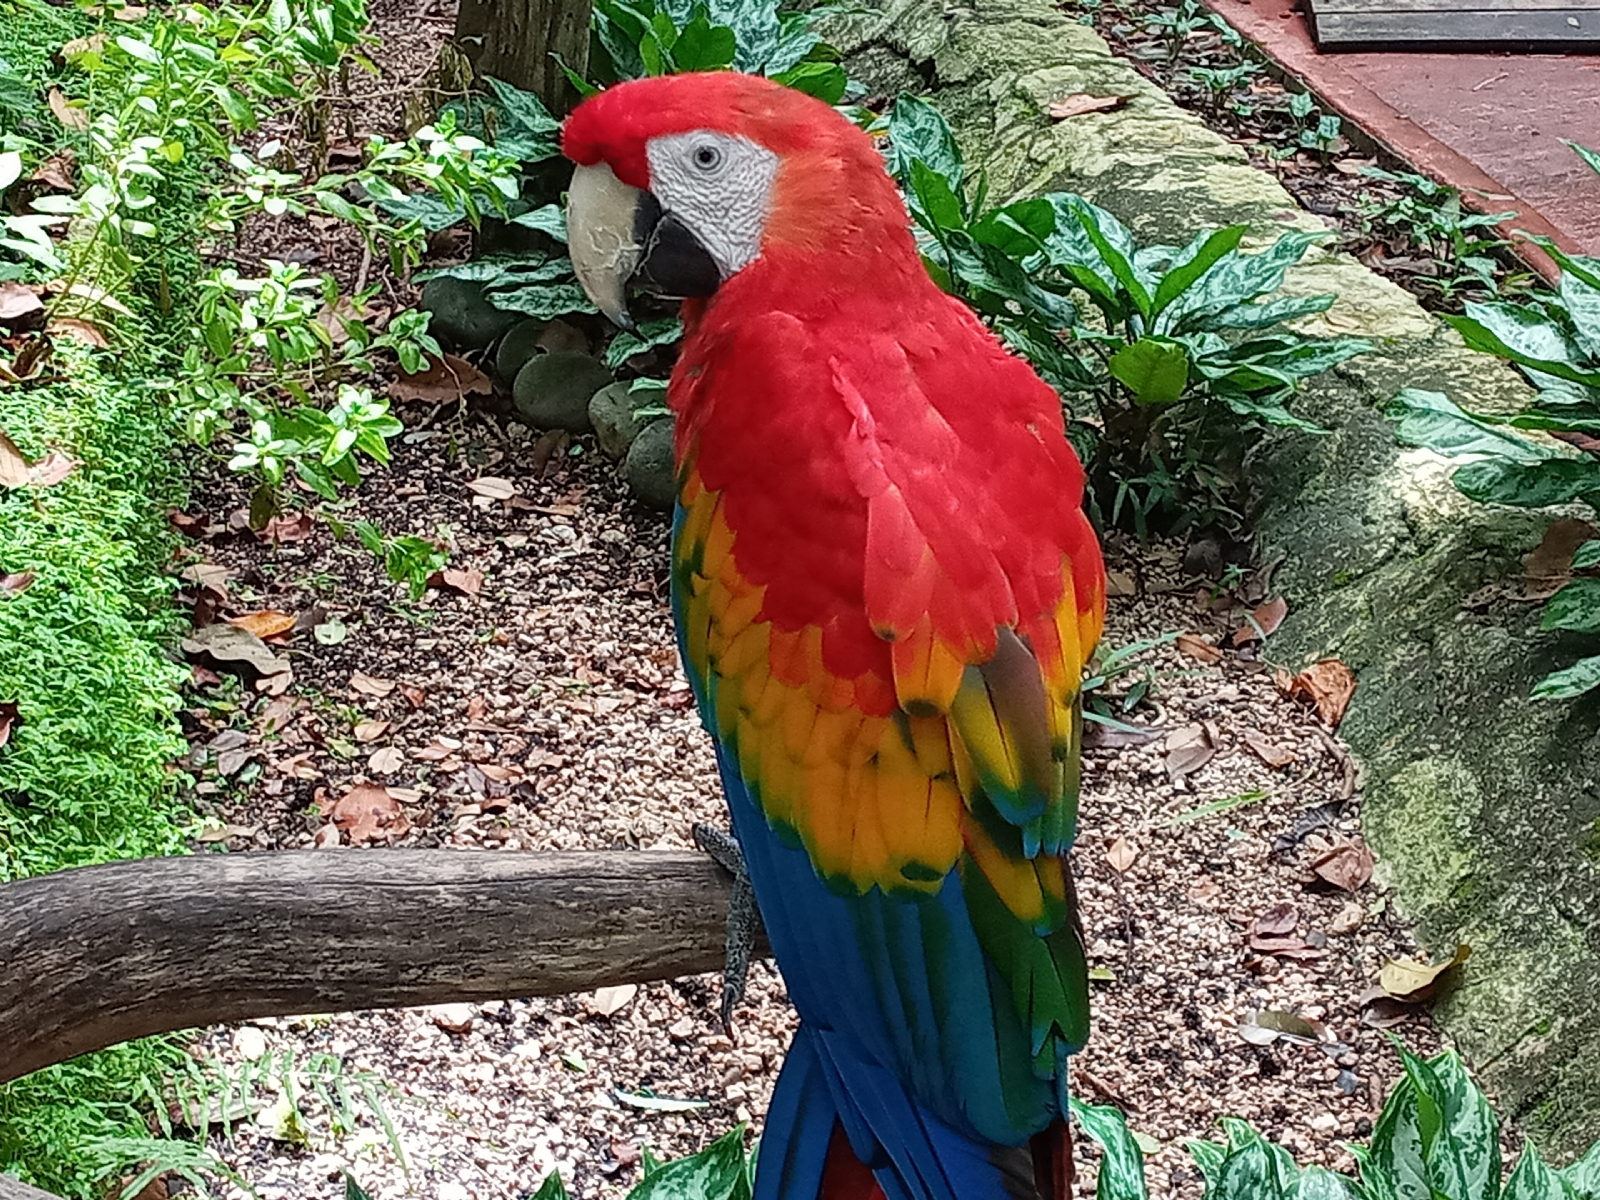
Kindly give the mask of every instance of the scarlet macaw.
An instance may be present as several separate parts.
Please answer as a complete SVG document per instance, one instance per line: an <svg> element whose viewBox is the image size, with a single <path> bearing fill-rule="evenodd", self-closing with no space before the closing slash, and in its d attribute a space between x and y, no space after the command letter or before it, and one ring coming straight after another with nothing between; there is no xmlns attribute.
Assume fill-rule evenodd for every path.
<svg viewBox="0 0 1600 1200"><path fill-rule="evenodd" d="M759 1155L756 1200L984 1200L1069 1194L1066 1063L1089 1027L1086 970L1067 855L1076 823L1081 733L1080 673L1101 631L1105 589L1100 548L1081 507L1084 474L1065 438L1059 397L924 271L901 199L871 138L823 102L757 77L724 72L661 77L614 86L580 105L565 124L563 150L577 164L569 195L570 252L579 279L602 312L625 326L629 279L684 299L684 343L669 386L680 487L672 550L672 596L682 657L716 748L734 825L777 960L802 1021L772 1098Z"/></svg>

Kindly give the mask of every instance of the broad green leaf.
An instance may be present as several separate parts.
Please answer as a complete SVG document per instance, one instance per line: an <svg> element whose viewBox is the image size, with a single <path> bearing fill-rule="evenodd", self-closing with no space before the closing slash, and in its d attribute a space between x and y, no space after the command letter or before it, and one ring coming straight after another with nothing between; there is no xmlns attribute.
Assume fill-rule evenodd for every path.
<svg viewBox="0 0 1600 1200"><path fill-rule="evenodd" d="M1275 325L1326 311L1337 299L1332 293L1308 297L1285 297L1259 304L1254 303L1240 304L1211 315L1206 323L1209 328L1265 329Z"/></svg>
<svg viewBox="0 0 1600 1200"><path fill-rule="evenodd" d="M1115 217L1078 197L1067 196L1067 211L1077 219L1083 235L1098 253L1100 260L1132 301L1134 307L1147 322L1150 318L1153 306L1151 295L1134 267L1131 234ZM1062 221L1058 207L1057 233L1061 233Z"/></svg>
<svg viewBox="0 0 1600 1200"><path fill-rule="evenodd" d="M961 228L966 224L961 201L951 188L947 178L934 170L921 160L914 160L910 165L911 190L918 220L938 238L947 230Z"/></svg>
<svg viewBox="0 0 1600 1200"><path fill-rule="evenodd" d="M1315 339L1295 337L1271 336L1250 341L1234 347L1223 357L1270 372L1279 372L1291 379L1307 378L1319 374L1349 359L1374 350L1372 343L1356 338Z"/></svg>
<svg viewBox="0 0 1600 1200"><path fill-rule="evenodd" d="M567 1200L568 1195L560 1175L559 1170L553 1169L532 1195L531 1200Z"/></svg>
<svg viewBox="0 0 1600 1200"><path fill-rule="evenodd" d="M848 86L847 72L836 62L803 61L772 76L775 81L818 98L831 105L836 104L842 99Z"/></svg>
<svg viewBox="0 0 1600 1200"><path fill-rule="evenodd" d="M769 0L709 0L704 10L711 24L728 30L733 39L726 60L721 64L748 73L767 73L771 68L768 62L781 44L783 29L777 6ZM682 22L686 25L693 25L694 21ZM680 65L680 70L692 69Z"/></svg>
<svg viewBox="0 0 1600 1200"><path fill-rule="evenodd" d="M344 1200L371 1200L370 1196L356 1181L350 1174L346 1173L344 1177L345 1187L345 1195Z"/></svg>
<svg viewBox="0 0 1600 1200"><path fill-rule="evenodd" d="M1416 1086L1409 1077L1401 1077L1386 1100L1365 1153L1358 1156L1361 1181L1372 1200L1434 1200L1424 1165Z"/></svg>
<svg viewBox="0 0 1600 1200"><path fill-rule="evenodd" d="M1237 1149L1230 1149L1218 1172L1215 1200L1283 1200L1284 1193L1279 1181L1279 1174L1270 1148L1264 1141L1258 1140Z"/></svg>
<svg viewBox="0 0 1600 1200"><path fill-rule="evenodd" d="M1073 1114L1084 1129L1103 1151L1096 1189L1097 1200L1146 1200L1147 1194L1143 1154L1121 1113L1112 1106L1090 1106L1072 1097L1069 1102Z"/></svg>
<svg viewBox="0 0 1600 1200"><path fill-rule="evenodd" d="M633 332L623 331L616 334L608 346L604 358L605 365L614 370L618 368L630 357L658 346L668 344L681 338L683 333L681 321L676 318L664 318L658 320L643 322Z"/></svg>
<svg viewBox="0 0 1600 1200"><path fill-rule="evenodd" d="M1587 494L1600 492L1600 461L1552 458L1542 462L1527 464L1496 460L1470 463L1458 469L1451 477L1455 487L1470 498L1481 502L1533 508L1569 502Z"/></svg>
<svg viewBox="0 0 1600 1200"><path fill-rule="evenodd" d="M1182 396L1189 378L1189 358L1183 346L1147 338L1119 349L1109 360L1108 368L1112 376L1127 387L1138 404L1147 405L1169 404L1177 402Z"/></svg>
<svg viewBox="0 0 1600 1200"><path fill-rule="evenodd" d="M694 1155L661 1165L628 1194L628 1200L729 1200L742 1181L744 1174L745 1153L743 1143L745 1128L741 1125Z"/></svg>
<svg viewBox="0 0 1600 1200"><path fill-rule="evenodd" d="M1216 1196L1221 1168L1227 1154L1227 1147L1217 1143L1196 1139L1185 1141L1185 1146L1199 1168L1206 1183L1205 1194L1208 1198Z"/></svg>
<svg viewBox="0 0 1600 1200"><path fill-rule="evenodd" d="M1248 254L1236 251L1219 260L1197 285L1191 288L1170 307L1168 319L1174 332L1203 327L1211 315L1232 309L1278 290L1290 268L1302 259L1311 246L1328 235L1318 232L1294 231L1284 235L1264 251Z"/></svg>
<svg viewBox="0 0 1600 1200"><path fill-rule="evenodd" d="M672 48L673 59L677 70L681 72L719 70L732 66L737 49L737 41L734 30L724 25L713 25L702 13L683 28Z"/></svg>
<svg viewBox="0 0 1600 1200"><path fill-rule="evenodd" d="M646 1091L632 1092L621 1089L615 1089L615 1094L618 1099L628 1106L648 1111L667 1112L683 1112L699 1110L708 1106L709 1101L702 1099L690 1099L658 1096Z"/></svg>
<svg viewBox="0 0 1600 1200"><path fill-rule="evenodd" d="M1575 579L1568 582L1547 601L1541 620L1541 628L1545 630L1566 630L1588 633L1600 632L1600 579Z"/></svg>
<svg viewBox="0 0 1600 1200"><path fill-rule="evenodd" d="M959 192L963 182L964 170L962 157L953 134L942 115L927 102L911 95L901 95L896 101L889 118L888 166L891 174L902 181L909 180L912 161L920 160L947 180L953 192Z"/></svg>
<svg viewBox="0 0 1600 1200"><path fill-rule="evenodd" d="M1470 348L1501 357L1546 374L1591 388L1600 388L1600 371L1585 370L1576 365L1581 360L1578 350L1555 323L1534 309L1504 303L1480 304L1470 302L1465 305L1466 316L1445 314L1444 319L1456 329Z"/></svg>
<svg viewBox="0 0 1600 1200"><path fill-rule="evenodd" d="M1468 1075L1459 1057L1449 1050L1428 1061L1418 1058L1401 1048L1402 1061L1417 1093L1419 1120L1428 1181L1435 1192L1453 1200L1497 1200L1501 1175L1497 1120L1484 1095Z"/></svg>
<svg viewBox="0 0 1600 1200"><path fill-rule="evenodd" d="M1574 570L1592 569L1600 566L1600 540L1591 540L1580 545L1574 554L1571 565Z"/></svg>
<svg viewBox="0 0 1600 1200"><path fill-rule="evenodd" d="M1179 254L1160 281L1152 301L1152 315L1159 315L1225 255L1236 249L1248 227L1241 224L1199 235Z"/></svg>
<svg viewBox="0 0 1600 1200"><path fill-rule="evenodd" d="M1595 1143L1583 1157L1560 1171L1563 1180L1569 1184L1581 1200L1600 1200L1600 1143ZM1600 657L1583 661L1595 664L1591 669L1595 683L1600 683Z"/></svg>
<svg viewBox="0 0 1600 1200"><path fill-rule="evenodd" d="M1398 392L1385 409L1386 416L1397 423L1395 433L1401 442L1426 448L1447 456L1487 454L1525 464L1535 464L1553 457L1552 452L1529 441L1506 432L1500 427L1466 412L1442 393L1411 388Z"/></svg>
<svg viewBox="0 0 1600 1200"><path fill-rule="evenodd" d="M513 137L533 139L551 138L559 132L560 125L537 96L502 80L490 78L488 82L493 90L500 109L497 137Z"/></svg>
<svg viewBox="0 0 1600 1200"><path fill-rule="evenodd" d="M1572 320L1578 339L1592 364L1600 364L1600 286L1593 286L1569 270L1562 273L1558 291L1561 302Z"/></svg>
<svg viewBox="0 0 1600 1200"><path fill-rule="evenodd" d="M1041 286L1028 276L1017 262L992 248L978 243L962 229L948 230L945 236L952 271L971 293L974 305L995 316L1010 315L1003 302L1012 300L1034 319L1043 321L1054 330L1067 329L1074 324L1076 314L1070 300Z"/></svg>
<svg viewBox="0 0 1600 1200"><path fill-rule="evenodd" d="M1570 148L1595 172L1600 173L1600 153L1576 142L1563 139Z"/></svg>
<svg viewBox="0 0 1600 1200"><path fill-rule="evenodd" d="M1055 211L1048 201L1036 198L1011 204L988 212L973 223L969 230L975 239L1021 262L1044 252L1046 241L1055 230Z"/></svg>
<svg viewBox="0 0 1600 1200"><path fill-rule="evenodd" d="M1574 1200L1577 1194L1572 1186L1542 1160L1533 1144L1529 1141L1525 1146L1521 1157L1501 1193L1501 1200Z"/></svg>
<svg viewBox="0 0 1600 1200"><path fill-rule="evenodd" d="M509 224L541 231L563 243L567 240L566 217L560 206L555 204L548 204L510 219Z"/></svg>
<svg viewBox="0 0 1600 1200"><path fill-rule="evenodd" d="M1055 212L1054 230L1046 241L1046 251L1052 265L1062 268L1077 267L1087 268L1104 281L1109 290L1115 290L1121 281L1102 251L1090 237L1087 230L1093 227L1127 264L1131 270L1136 247L1132 233L1116 217L1079 196L1068 193L1050 193L1044 199L1050 202Z"/></svg>
<svg viewBox="0 0 1600 1200"><path fill-rule="evenodd" d="M1237 392L1230 388L1219 387L1214 389L1219 399L1232 411L1242 416L1252 417L1270 426L1317 434L1325 434L1329 431L1288 411L1281 399L1289 394L1287 389L1278 393L1270 393L1264 396L1254 396Z"/></svg>
<svg viewBox="0 0 1600 1200"><path fill-rule="evenodd" d="M1295 1200L1356 1200L1357 1195L1353 1181L1319 1166L1313 1165L1302 1170L1293 1193Z"/></svg>
<svg viewBox="0 0 1600 1200"><path fill-rule="evenodd" d="M1543 700L1566 700L1582 695L1600 686L1600 655L1582 659L1570 666L1547 675L1535 685L1530 694L1532 698ZM1590 1182L1590 1190L1586 1193L1580 1188L1580 1194L1600 1199L1600 1169L1597 1169Z"/></svg>

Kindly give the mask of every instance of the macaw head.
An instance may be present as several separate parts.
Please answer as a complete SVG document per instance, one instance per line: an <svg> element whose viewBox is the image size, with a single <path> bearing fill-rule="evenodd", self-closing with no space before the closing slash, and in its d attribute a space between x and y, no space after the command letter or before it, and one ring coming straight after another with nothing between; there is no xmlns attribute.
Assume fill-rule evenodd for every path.
<svg viewBox="0 0 1600 1200"><path fill-rule="evenodd" d="M580 104L564 125L562 150L577 164L569 191L568 245L576 275L590 298L613 322L629 328L625 291L631 281L671 298L707 297L757 261L806 261L795 256L853 255L854 270L870 270L873 259L886 253L917 263L906 211L871 139L824 102L758 76L716 71L657 77L616 85Z"/></svg>

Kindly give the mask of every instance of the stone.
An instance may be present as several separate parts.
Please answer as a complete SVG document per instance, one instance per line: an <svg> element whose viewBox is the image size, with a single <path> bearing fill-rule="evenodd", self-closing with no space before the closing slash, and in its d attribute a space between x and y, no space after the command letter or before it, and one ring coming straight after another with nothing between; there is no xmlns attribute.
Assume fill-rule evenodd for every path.
<svg viewBox="0 0 1600 1200"><path fill-rule="evenodd" d="M676 481L673 454L673 420L667 417L657 419L646 425L629 447L625 461L625 476L635 498L649 507L668 511L674 506L676 495Z"/></svg>
<svg viewBox="0 0 1600 1200"><path fill-rule="evenodd" d="M1563 1162L1600 1136L1600 834L1600 703L1548 704L1527 699L1533 680L1578 656L1576 640L1538 631L1538 606L1506 600L1465 610L1461 601L1487 584L1512 581L1552 515L1471 504L1453 490L1442 458L1397 444L1381 407L1403 386L1445 391L1465 407L1504 412L1529 393L1517 375L1491 358L1473 353L1402 290L1344 254L1319 248L1288 276L1286 294L1337 293L1332 308L1297 325L1307 334L1367 336L1380 348L1307 383L1296 410L1331 431L1328 435L1272 434L1251 448L1247 462L1257 492L1253 514L1264 558L1286 555L1275 576L1291 613L1272 641L1273 658L1293 668L1332 655L1354 668L1360 682L1341 730L1364 767L1363 825L1380 873L1436 958L1464 941L1474 948L1457 988L1439 1001L1435 1013L1506 1116ZM1142 241L1182 244L1201 228L1247 223L1246 247L1260 247L1288 230L1326 228L1235 147L1173 104L1088 28L1045 0L979 0L953 7L931 0L888 0L881 8L831 17L825 33L870 90L893 93L917 79L937 81L935 101L955 129L970 168L984 171L995 203L1058 188L1082 193L1126 222ZM1042 111L1050 98L1080 92L1133 97L1122 110L1051 123Z"/></svg>
<svg viewBox="0 0 1600 1200"><path fill-rule="evenodd" d="M511 384L523 366L539 352L539 342L546 329L546 322L530 318L522 320L508 330L501 338L496 348L494 362L496 373L504 383Z"/></svg>
<svg viewBox="0 0 1600 1200"><path fill-rule="evenodd" d="M590 433L589 402L594 393L611 382L611 373L599 361L587 355L569 352L540 354L527 361L517 374L513 386L513 400L516 408L533 427L542 430L560 429L573 433Z"/></svg>
<svg viewBox="0 0 1600 1200"><path fill-rule="evenodd" d="M480 284L441 275L427 281L422 288L420 307L430 313L429 332L447 349L477 350L485 348L522 319L518 314L498 309L486 300Z"/></svg>
<svg viewBox="0 0 1600 1200"><path fill-rule="evenodd" d="M589 403L589 418L601 450L611 459L619 461L625 458L629 448L639 433L649 422L662 414L658 412L640 417L641 410L659 409L665 402L665 392L659 389L633 389L631 381L617 381L595 392Z"/></svg>

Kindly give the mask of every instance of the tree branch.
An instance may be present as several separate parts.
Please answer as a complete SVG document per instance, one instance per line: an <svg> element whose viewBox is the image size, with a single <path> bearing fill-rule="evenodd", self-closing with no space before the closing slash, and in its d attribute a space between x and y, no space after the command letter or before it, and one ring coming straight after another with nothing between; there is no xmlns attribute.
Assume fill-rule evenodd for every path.
<svg viewBox="0 0 1600 1200"><path fill-rule="evenodd" d="M0 1083L110 1044L161 1032L256 1017L571 993L606 985L674 978L721 968L730 877L704 856L690 852L537 853L320 850L141 860L73 870L0 885ZM0 1177L0 1200L12 1200L18 1185Z"/></svg>

